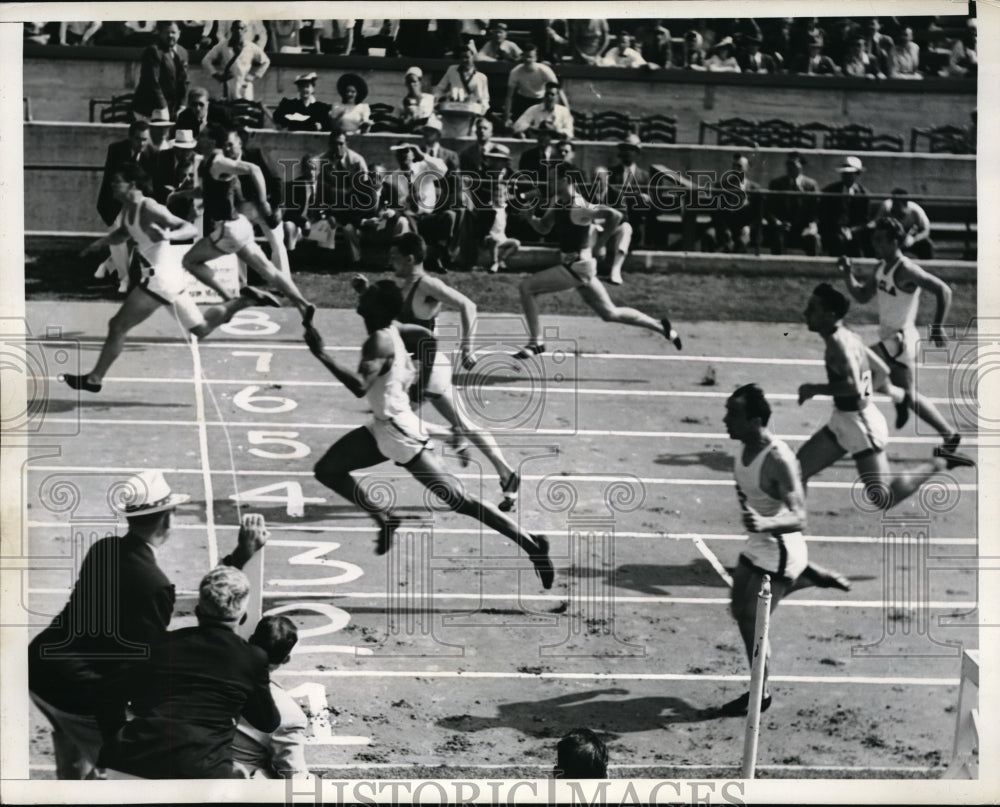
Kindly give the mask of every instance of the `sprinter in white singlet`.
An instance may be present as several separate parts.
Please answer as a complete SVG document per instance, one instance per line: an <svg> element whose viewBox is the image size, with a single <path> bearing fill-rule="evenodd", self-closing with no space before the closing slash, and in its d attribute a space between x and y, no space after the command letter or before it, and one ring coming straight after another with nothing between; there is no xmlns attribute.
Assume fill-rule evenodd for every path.
<svg viewBox="0 0 1000 807"><path fill-rule="evenodd" d="M149 179L139 166L127 165L118 169L110 178L113 196L123 205L118 228L87 246L80 255L86 255L113 244L134 240L141 265L142 278L110 321L108 334L94 368L87 374L64 374L63 379L71 388L96 393L101 391L104 377L123 349L128 332L162 306L170 306L183 327L202 340L217 327L231 319L236 312L259 302L259 296L249 293L201 310L186 290L186 275L179 259L168 248L169 242L197 238L198 232L194 225L175 216L153 199L144 195L143 188L148 186Z"/></svg>
<svg viewBox="0 0 1000 807"><path fill-rule="evenodd" d="M530 558L545 590L553 585L554 572L546 536L529 534L497 509L468 495L459 482L445 470L410 406L410 386L416 375L409 353L415 353L420 358L421 372L418 384L427 384L438 347L434 335L424 327L396 323L404 302L400 289L391 281L385 279L367 288L360 296L357 312L364 320L369 335L363 345L358 373L351 371L326 352L321 335L310 323L306 325L305 339L311 351L329 371L357 397L365 397L373 411L372 421L340 438L315 465L315 479L366 511L380 527L375 554L386 554L402 521L390 508L379 507L350 473L391 459L409 471L414 478L440 498L448 508L473 518L515 542Z"/></svg>
<svg viewBox="0 0 1000 807"><path fill-rule="evenodd" d="M936 347L945 347L943 327L951 302L952 292L948 285L902 254L901 246L907 235L902 224L894 218L886 217L876 222L872 236L872 247L879 262L873 275L865 281L858 280L852 273L850 259L841 258L839 265L850 293L858 302L864 303L876 296L879 313L879 341L871 347L888 366L892 383L907 391L907 406L940 434L944 442L937 452L938 456L946 457L957 450L961 436L929 399L916 391L916 368L919 333L916 323L921 289L934 296L936 303L930 335ZM903 426L906 419L901 415L897 419L896 428Z"/></svg>

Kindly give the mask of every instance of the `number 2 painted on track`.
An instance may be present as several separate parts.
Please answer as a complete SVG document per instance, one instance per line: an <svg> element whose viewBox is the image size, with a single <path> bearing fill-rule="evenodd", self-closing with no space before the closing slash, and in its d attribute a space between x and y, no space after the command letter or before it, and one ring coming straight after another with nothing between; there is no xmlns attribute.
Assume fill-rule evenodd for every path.
<svg viewBox="0 0 1000 807"><path fill-rule="evenodd" d="M311 744L344 745L370 745L370 738L361 736L334 736L330 722L330 710L327 699L326 689L322 684L315 682L305 682L294 688L286 690L287 694L293 698L304 698L307 704L312 732L312 736L307 740Z"/></svg>

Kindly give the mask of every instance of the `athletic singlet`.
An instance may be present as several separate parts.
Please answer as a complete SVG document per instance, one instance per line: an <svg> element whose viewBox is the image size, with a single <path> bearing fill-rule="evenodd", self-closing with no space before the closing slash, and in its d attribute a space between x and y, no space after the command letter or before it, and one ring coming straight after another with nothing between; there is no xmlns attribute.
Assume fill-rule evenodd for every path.
<svg viewBox="0 0 1000 807"><path fill-rule="evenodd" d="M213 152L208 158L204 160L200 168L203 188L204 210L204 216L211 221L229 221L237 218L236 199L239 187L238 177L234 175L223 179L213 177L211 173L211 167L220 152Z"/></svg>
<svg viewBox="0 0 1000 807"><path fill-rule="evenodd" d="M394 353L391 366L388 371L377 377L367 392L366 398L377 420L390 420L401 414L411 412L408 390L416 378L416 371L397 328L392 325L381 330L388 332L392 340Z"/></svg>
<svg viewBox="0 0 1000 807"><path fill-rule="evenodd" d="M159 261L163 251L169 244L168 240L153 241L150 236L141 226L141 215L142 207L147 200L145 196L136 207L134 215L130 218L127 214L123 216L123 223L130 237L135 241L138 251L148 265L155 267Z"/></svg>
<svg viewBox="0 0 1000 807"><path fill-rule="evenodd" d="M417 316L414 309L414 302L417 290L423 278L421 275L412 285L406 297L400 314L397 320L403 323L418 325L426 328L432 332L436 332L436 316L440 313L441 303L434 298L429 296L425 297L425 301L434 301L434 312L429 318L422 318Z"/></svg>
<svg viewBox="0 0 1000 807"><path fill-rule="evenodd" d="M768 445L761 450L748 466L742 462L743 445L735 452L734 474L741 508L745 512L749 509L765 517L771 517L787 513L788 509L784 502L769 495L761 488L761 473L766 459L773 453L796 468L798 464L796 456L785 442L772 437ZM752 532L748 534L748 539L744 553L753 563L781 576L796 577L805 565L805 543L800 531L781 534Z"/></svg>
<svg viewBox="0 0 1000 807"><path fill-rule="evenodd" d="M845 335L845 345L850 365L856 370L855 382L859 395L839 396L833 396L834 408L844 411L859 411L867 407L871 399L872 393L872 375L867 355L867 349L860 337L845 328L840 329ZM831 366L828 354L825 359L827 377L830 385L835 385L851 379L850 375L838 372Z"/></svg>
<svg viewBox="0 0 1000 807"><path fill-rule="evenodd" d="M583 224L574 223L571 219L571 213L572 207L560 207L555 210L554 232L560 251L564 253L578 253L590 247L591 223Z"/></svg>
<svg viewBox="0 0 1000 807"><path fill-rule="evenodd" d="M879 329L880 339L887 339L902 331L916 329L916 317L918 312L920 288L916 287L913 292L905 292L895 284L895 273L900 265L908 259L901 257L889 267L885 261L880 261L876 268L875 277L877 292L877 301L879 313Z"/></svg>

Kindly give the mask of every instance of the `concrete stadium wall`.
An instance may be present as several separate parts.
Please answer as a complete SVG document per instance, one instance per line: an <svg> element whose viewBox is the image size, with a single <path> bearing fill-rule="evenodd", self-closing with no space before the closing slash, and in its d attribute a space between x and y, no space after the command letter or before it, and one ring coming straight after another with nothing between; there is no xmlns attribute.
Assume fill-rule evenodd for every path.
<svg viewBox="0 0 1000 807"><path fill-rule="evenodd" d="M68 231L89 231L101 227L95 206L108 144L125 136L127 127L123 124L26 123L24 129L26 177L25 228L29 230ZM953 155L870 153L862 155L866 170L861 182L874 194L887 194L894 186L903 186L916 195L975 197L976 189L976 157ZM680 172L695 170L726 171L737 148L712 146L650 145L643 150L641 164L664 164ZM261 130L254 133L252 142L269 150L275 159L294 161L306 153L320 153L326 148L326 135ZM375 134L353 138L350 146L364 155L370 165L381 163L394 168L396 163L388 149L399 135ZM808 153L807 173L823 185L836 179L835 169L844 156L839 152L817 150ZM766 186L769 179L782 173L785 150L761 149L755 155L750 177ZM604 143L585 143L578 145L578 164L587 171L615 164L615 145ZM532 144L518 140L503 140L516 156ZM462 140L449 145L462 147ZM57 170L60 165L74 170Z"/></svg>
<svg viewBox="0 0 1000 807"><path fill-rule="evenodd" d="M867 81L834 77L760 76L662 71L652 73L568 65L558 68L572 107L584 111L617 110L636 116L662 112L678 118L678 142L697 142L700 121L715 121L735 116L762 120L780 118L797 123L819 122L831 125L854 123L871 126L878 133L899 133L908 144L911 128L951 124L965 126L976 103L976 81L953 79ZM51 48L28 44L24 51L24 95L29 98L35 120L88 121L88 101L134 90L139 76L140 50L132 48ZM399 104L403 92L402 75L410 64L419 64L425 72L425 84L440 79L449 61L277 54L272 57L272 67L256 85L257 100L274 107L283 96L294 96L294 76L309 69L319 74L318 94L321 99L336 101L335 82L343 72L359 72L369 84L369 101ZM488 77L494 94L503 90L507 68L496 62L479 66ZM218 85L198 64L192 54L191 81L215 91Z"/></svg>

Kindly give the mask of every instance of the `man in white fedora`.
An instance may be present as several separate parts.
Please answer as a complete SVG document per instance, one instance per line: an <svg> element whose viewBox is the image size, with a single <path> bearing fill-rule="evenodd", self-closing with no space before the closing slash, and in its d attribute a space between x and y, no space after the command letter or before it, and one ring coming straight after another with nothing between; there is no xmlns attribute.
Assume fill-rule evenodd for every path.
<svg viewBox="0 0 1000 807"><path fill-rule="evenodd" d="M30 697L52 724L57 779L91 779L104 777L96 766L102 738L96 717L109 697L104 683L117 677L126 664L147 658L149 647L166 634L175 602L175 588L157 564L158 550L169 540L173 510L191 497L173 492L159 469L140 472L112 490L118 494L115 506L129 523L125 536L109 536L96 541L84 557L76 582L64 610L29 644L28 667ZM222 563L240 568L265 544L267 535L261 515L244 516L236 548Z"/></svg>
<svg viewBox="0 0 1000 807"><path fill-rule="evenodd" d="M863 170L862 160L855 156L846 156L836 170L841 175L839 180L823 188L820 206L819 226L821 241L830 256L864 257L870 254L867 229L869 200L867 191L858 180Z"/></svg>

